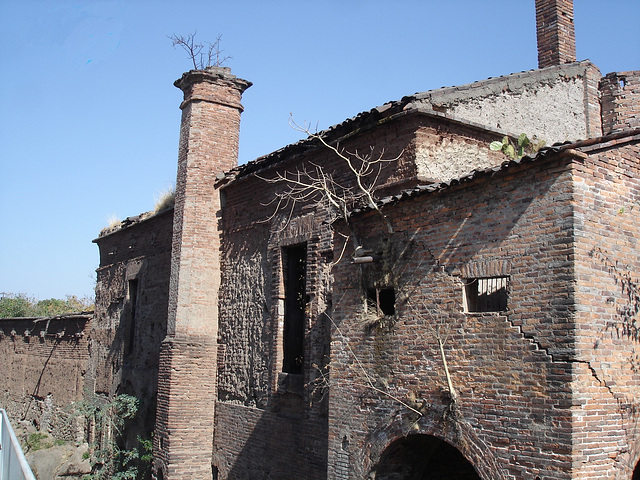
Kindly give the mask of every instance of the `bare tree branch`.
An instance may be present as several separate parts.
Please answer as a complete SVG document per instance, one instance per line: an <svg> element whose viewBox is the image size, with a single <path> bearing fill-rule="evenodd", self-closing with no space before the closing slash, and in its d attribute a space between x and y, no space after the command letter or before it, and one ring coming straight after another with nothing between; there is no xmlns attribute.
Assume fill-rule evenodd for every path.
<svg viewBox="0 0 640 480"><path fill-rule="evenodd" d="M355 386L372 390L385 396L398 403L419 416L422 417L423 413L388 391L375 386L374 381L349 344L349 342L331 316L327 315L327 316L341 338L356 364L365 381L363 384L356 381L352 383ZM324 373L321 374L324 381L328 382L328 376Z"/></svg>
<svg viewBox="0 0 640 480"><path fill-rule="evenodd" d="M411 315L422 320L421 322L435 339L438 345L440 355L443 365L444 373L447 384L447 388L453 405L457 402L458 396L453 384L448 365L444 348L449 336L450 331L450 326L436 319L426 302L422 301L418 306L412 304L410 307Z"/></svg>
<svg viewBox="0 0 640 480"><path fill-rule="evenodd" d="M174 34L168 37L172 42L173 47L179 46L186 51L193 64L194 69L198 70L202 70L210 66L220 67L228 60L233 58L230 56L222 56L223 51L221 48L221 34L217 37L216 41L212 43L208 42L198 43L195 38L198 31L185 36Z"/></svg>
<svg viewBox="0 0 640 480"><path fill-rule="evenodd" d="M333 145L327 142L322 135L311 130L308 124L299 125L290 116L289 123L292 128L307 135L310 139L314 139L334 154L346 167L346 178L338 179L323 166L312 162L303 165L292 171L277 172L274 177L268 178L258 177L269 183L283 185L282 189L275 193L275 197L271 203L275 203L276 208L274 212L266 221L270 221L283 210L288 210L288 219L299 204L314 204L324 206L329 215L330 223L341 218L347 225L356 248L359 245L349 218L354 209L361 207L368 207L377 212L386 225L388 233L393 233L392 224L378 206L375 190L379 185L379 180L382 169L388 164L397 160L399 156L390 159L384 158L384 151L378 152L372 146L366 154L358 151L350 152L337 145Z"/></svg>

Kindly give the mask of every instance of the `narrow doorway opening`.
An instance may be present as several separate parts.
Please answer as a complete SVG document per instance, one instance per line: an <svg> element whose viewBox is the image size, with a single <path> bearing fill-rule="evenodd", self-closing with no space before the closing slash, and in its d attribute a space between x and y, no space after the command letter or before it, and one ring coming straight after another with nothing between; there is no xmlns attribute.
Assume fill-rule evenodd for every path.
<svg viewBox="0 0 640 480"><path fill-rule="evenodd" d="M136 332L137 314L138 285L138 279L131 279L128 283L128 295L130 310L128 334L128 338L126 338L126 349L125 354L129 354L133 352Z"/></svg>

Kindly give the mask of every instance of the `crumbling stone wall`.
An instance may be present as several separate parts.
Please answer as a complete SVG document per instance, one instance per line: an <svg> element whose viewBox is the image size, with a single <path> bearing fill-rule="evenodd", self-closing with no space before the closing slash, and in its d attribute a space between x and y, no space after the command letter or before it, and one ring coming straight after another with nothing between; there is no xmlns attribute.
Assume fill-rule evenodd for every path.
<svg viewBox="0 0 640 480"><path fill-rule="evenodd" d="M602 478L629 479L640 458L640 433L638 426L640 387L640 337L638 329L640 318L640 142L640 129L637 135L592 146L587 160L575 165L574 178L576 248L575 257L576 335L577 339L573 377L573 398L571 410L573 418L574 478L589 479Z"/></svg>
<svg viewBox="0 0 640 480"><path fill-rule="evenodd" d="M414 149L412 153L415 157L415 162L419 178L428 179L430 183L448 181L462 176L476 169L481 169L500 164L506 159L503 153L490 150L487 146L495 139L502 140L501 136L497 133L478 128L472 125L463 124L436 115L423 119L415 131Z"/></svg>
<svg viewBox="0 0 640 480"><path fill-rule="evenodd" d="M157 214L146 214L127 219L110 230L106 230L95 240L100 250L100 264L97 274L95 321L90 332L91 344L91 354L87 378L87 392L99 394L107 398L124 393L135 396L141 401L136 425L131 430L133 440L137 434L151 436L155 419L158 370L160 346L166 334L173 211L169 209Z"/></svg>
<svg viewBox="0 0 640 480"><path fill-rule="evenodd" d="M474 467L480 478L524 478L569 479L572 467L571 354L574 344L572 270L572 204L570 163L567 159L521 165L399 202L384 209L396 232L390 236L372 212L357 219L364 246L378 261L361 267L344 258L334 269L334 289L329 418L329 479L364 478L375 472L386 449L397 439L414 434L433 435L456 447ZM475 277L508 277L508 309L500 313L469 313L464 306L464 289ZM367 291L371 287L395 289L395 313L382 316L369 306L365 311ZM438 336L444 341L444 350L457 400L453 402L438 346Z"/></svg>
<svg viewBox="0 0 640 480"><path fill-rule="evenodd" d="M573 141L602 135L598 86L601 76L597 67L587 61L558 66L554 66L535 71L530 71L503 76L456 87L449 87L417 94L411 101L416 105L421 105L460 119L484 125L489 128L514 134L526 133L529 137L536 136L550 145L557 142Z"/></svg>
<svg viewBox="0 0 640 480"><path fill-rule="evenodd" d="M75 440L82 431L82 423L76 422L72 404L82 399L84 388L84 377L88 366L89 352L88 332L92 315L88 314L36 319L26 318L0 319L0 384L2 388L0 404L8 413L12 421L27 420L40 430L54 432L57 437Z"/></svg>

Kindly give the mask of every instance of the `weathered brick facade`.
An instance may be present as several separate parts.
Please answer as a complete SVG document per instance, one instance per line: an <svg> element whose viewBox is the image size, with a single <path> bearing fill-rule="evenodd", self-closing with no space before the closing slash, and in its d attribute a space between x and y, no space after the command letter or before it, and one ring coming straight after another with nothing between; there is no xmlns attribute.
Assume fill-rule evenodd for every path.
<svg viewBox="0 0 640 480"><path fill-rule="evenodd" d="M530 163L510 166L497 173L478 174L457 185L416 191L385 211L396 229L390 237L373 213L358 219L365 247L377 253L380 261L366 268L343 261L334 268L334 291L341 292L340 302L334 301L332 360L329 433L329 478L364 478L372 471L385 471L380 458L393 442L415 434L434 435L457 447L474 466L480 478L629 478L638 456L638 437L634 429L639 387L633 362L638 348L632 337L638 306L638 209L639 181L638 149L639 135L604 153L601 142L586 159L565 150ZM465 313L463 290L472 277L508 277L508 309L501 313ZM378 317L364 312L365 289L374 286L395 288L396 310L394 316ZM458 399L453 409L437 344L438 330L446 337L445 353ZM338 463L348 443L348 468ZM370 376L376 391L366 381Z"/></svg>
<svg viewBox="0 0 640 480"><path fill-rule="evenodd" d="M2 387L0 403L13 421L24 420L28 421L43 431L55 432L58 437L74 440L82 433L82 423L76 423L75 413L67 407L83 398L85 376L89 361L89 328L92 315L75 314L49 318L24 318L0 319L0 383Z"/></svg>
<svg viewBox="0 0 640 480"><path fill-rule="evenodd" d="M640 207L636 72L602 76L591 62L576 62L571 1L540 2L537 13L541 39L551 38L552 58L540 57L542 69L414 95L362 113L321 133L326 142L350 152L374 150L390 160L377 178L376 193L391 229L374 210L356 209L346 227L318 197L290 204L276 202L287 183L272 180L320 168L341 184L355 185L348 167L330 150L311 137L238 167L237 152L242 93L250 84L220 67L188 72L175 84L184 91L174 221L157 219L163 253L154 260L151 242L145 262L166 268L154 279L167 293L141 301L160 305L157 320L166 337L147 346L158 362L157 412L154 441L154 473L157 479L273 479L424 478L517 479L631 478L640 453L636 424L638 389L638 214ZM122 227L103 239L99 288L122 291L138 259L125 246L139 235L147 238L153 229L147 220ZM573 141L512 162L487 147L491 141L522 132L553 142ZM96 376L96 390L113 392L121 385L115 353L111 372ZM126 327L127 308L123 303L112 316ZM123 256L109 260L107 242Z"/></svg>
<svg viewBox="0 0 640 480"><path fill-rule="evenodd" d="M640 125L640 70L625 72L616 72L607 74L601 81L600 87L602 94L602 125L603 133L607 134L616 132L631 128L638 128Z"/></svg>
<svg viewBox="0 0 640 480"><path fill-rule="evenodd" d="M108 397L124 392L141 398L143 415L129 438L154 431L154 475L156 479L451 479L640 479L638 418L640 391L640 277L640 72L635 70L603 76L589 61L576 62L571 0L537 0L536 7L540 69L409 96L362 113L321 133L328 145L388 158L374 189L382 214L356 204L347 223L315 196L296 203L277 203L287 183L272 180L319 168L343 185L355 186L350 169L329 149L310 137L242 166L236 165L242 93L251 85L220 66L187 72L175 83L183 92L175 208L130 218L104 232L95 240L100 250L95 316L0 321L0 368L5 374L2 404L15 414L51 428L68 428L61 406L82 399L83 391ZM557 144L518 161L488 149L489 142L523 133Z"/></svg>
<svg viewBox="0 0 640 480"><path fill-rule="evenodd" d="M168 209L157 213L150 213L127 219L110 229L105 229L95 241L100 250L100 265L97 271L96 301L95 316L90 329L91 349L86 385L89 392L108 398L118 394L135 395L140 401L139 413L136 418L136 424L129 427L130 442L135 442L137 436L150 437L155 423L159 363L158 356L161 343L166 337L173 210Z"/></svg>

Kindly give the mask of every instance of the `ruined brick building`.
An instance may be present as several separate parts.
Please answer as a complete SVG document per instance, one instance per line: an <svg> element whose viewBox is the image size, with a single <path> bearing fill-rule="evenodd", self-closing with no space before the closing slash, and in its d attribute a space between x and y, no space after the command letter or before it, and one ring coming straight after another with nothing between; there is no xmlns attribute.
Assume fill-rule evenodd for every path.
<svg viewBox="0 0 640 480"><path fill-rule="evenodd" d="M576 61L571 1L536 1L539 69L465 85L415 94L364 112L320 133L326 142L350 152L372 148L395 160L381 170L376 189L380 212L366 205L352 210L348 222L333 217L325 202L300 202L287 210L270 203L287 185L267 180L320 166L341 182L349 182L349 168L330 150L311 137L238 167L237 156L242 92L251 85L222 67L185 73L175 84L184 91L175 208L131 218L99 235L100 261L88 383L98 393L130 392L146 399L147 429L154 428L154 471L157 479L441 479L639 479L640 346L638 336L640 248L640 70L602 75L590 61ZM488 148L489 143L524 131L554 146L514 161Z"/></svg>

